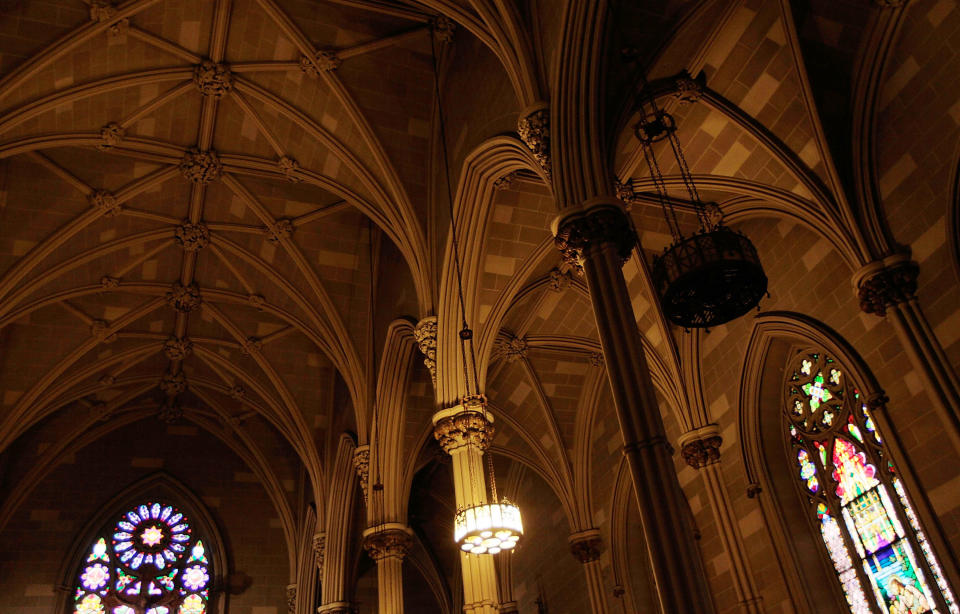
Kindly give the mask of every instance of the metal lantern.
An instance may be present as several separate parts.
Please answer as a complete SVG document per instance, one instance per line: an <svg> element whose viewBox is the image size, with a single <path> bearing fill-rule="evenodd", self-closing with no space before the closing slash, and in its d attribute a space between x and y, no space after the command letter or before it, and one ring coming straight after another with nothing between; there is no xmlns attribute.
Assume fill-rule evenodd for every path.
<svg viewBox="0 0 960 614"><path fill-rule="evenodd" d="M768 281L761 265L755 248L747 237L724 226L718 226L714 230L698 233L674 243L661 255L654 260L652 276L663 310L670 321L685 328L706 328L723 324L743 315L756 306L767 290Z"/></svg>
<svg viewBox="0 0 960 614"><path fill-rule="evenodd" d="M504 498L500 503L490 503L474 506L459 510L455 518L455 540L460 549L470 554L497 554L502 551L514 548L523 534L523 526L519 508Z"/></svg>
<svg viewBox="0 0 960 614"><path fill-rule="evenodd" d="M767 291L767 279L754 246L746 236L723 225L721 211L716 204L705 205L701 199L679 143L675 119L668 113L658 108L654 99L649 99L650 112L640 105L640 119L635 128L635 134L641 144L662 211L674 241L653 263L652 277L663 311L670 321L685 328L706 328L726 323L744 314L758 305L760 299ZM687 237L682 234L673 201L667 194L666 183L657 161L654 145L661 142L668 144L679 169L680 177L699 222L697 233Z"/></svg>

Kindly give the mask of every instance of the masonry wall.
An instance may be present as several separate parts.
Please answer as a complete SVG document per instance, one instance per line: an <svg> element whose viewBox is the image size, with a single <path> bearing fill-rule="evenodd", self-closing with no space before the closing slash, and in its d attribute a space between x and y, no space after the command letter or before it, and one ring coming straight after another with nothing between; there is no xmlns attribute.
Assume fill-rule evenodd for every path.
<svg viewBox="0 0 960 614"><path fill-rule="evenodd" d="M9 614L48 614L55 611L61 596L59 569L85 524L102 511L102 505L132 483L158 471L166 472L201 497L219 528L224 543L209 546L225 549L231 572L247 575L251 584L243 593L229 597L230 614L281 614L286 611L285 587L290 583L284 534L274 507L253 473L226 445L188 421L166 426L152 416L118 429L96 442L63 457L59 465L36 486L0 533L0 611ZM50 446L41 431L29 438L36 447ZM67 590L72 591L77 579L71 579Z"/></svg>

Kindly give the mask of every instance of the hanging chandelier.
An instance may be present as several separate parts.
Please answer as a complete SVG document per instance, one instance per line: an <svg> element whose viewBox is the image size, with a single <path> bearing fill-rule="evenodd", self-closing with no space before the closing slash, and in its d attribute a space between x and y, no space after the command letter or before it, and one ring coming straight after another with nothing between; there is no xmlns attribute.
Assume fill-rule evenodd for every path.
<svg viewBox="0 0 960 614"><path fill-rule="evenodd" d="M519 507L506 499L498 499L491 452L481 450L480 454L486 454L490 486L490 496L487 502L485 483L481 491L485 495L471 506L458 508L454 521L454 541L461 550L469 554L482 555L494 555L504 551L512 551L524 533ZM473 337L473 332L469 326L466 315L458 237L451 185L444 118L439 80L439 74L434 39L431 39L435 93L438 110L438 119L451 227L451 239L455 268L460 313L462 325L459 335L465 394L460 400L460 410L453 416L467 426L471 420L477 420L479 425L493 421L486 409L486 397L480 394ZM467 459L467 472L472 475L470 459Z"/></svg>
<svg viewBox="0 0 960 614"><path fill-rule="evenodd" d="M653 258L652 278L664 312L670 321L685 328L707 328L723 324L743 315L758 305L760 298L767 293L767 279L754 246L746 236L724 225L721 211L715 203L706 205L702 202L678 140L676 122L670 114L658 107L654 98L650 96L648 112L642 98L640 104L641 119L635 127L635 135L640 142L657 194L658 199L673 240L660 256ZM691 236L685 237L681 232L673 201L667 194L666 184L654 151L654 144L663 142L668 143L700 226Z"/></svg>
<svg viewBox="0 0 960 614"><path fill-rule="evenodd" d="M506 498L500 499L497 493L492 455L486 452L490 489L490 502L459 508L455 517L454 530L454 540L461 550L470 554L495 554L513 549L524 534L520 509ZM463 410L456 415L469 419L469 414L477 414L477 419L487 421L486 400L482 395L472 395L464 398L461 406Z"/></svg>

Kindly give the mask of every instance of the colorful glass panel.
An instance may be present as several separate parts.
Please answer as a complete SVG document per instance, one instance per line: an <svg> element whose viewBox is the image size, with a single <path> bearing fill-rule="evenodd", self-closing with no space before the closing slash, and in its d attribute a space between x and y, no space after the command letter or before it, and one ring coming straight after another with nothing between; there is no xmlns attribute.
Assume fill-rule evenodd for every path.
<svg viewBox="0 0 960 614"><path fill-rule="evenodd" d="M834 468L833 477L837 483L835 493L841 500L842 504L845 505L879 483L875 478L876 470L874 466L868 463L864 452L858 450L853 444L842 438L837 438L834 442L833 460Z"/></svg>
<svg viewBox="0 0 960 614"><path fill-rule="evenodd" d="M193 541L191 524L174 506L149 501L126 511L110 531L110 539L99 537L87 555L79 575L72 614L206 614L211 572L205 546L201 540Z"/></svg>
<svg viewBox="0 0 960 614"><path fill-rule="evenodd" d="M946 604L946 614L960 614L960 608L912 508L893 464L883 456L882 442L870 411L863 402L860 391L844 380L841 370L831 357L818 353L808 353L798 357L786 378L784 411L799 469L800 482L815 505L821 536L853 614L938 614L938 603ZM890 469L880 474L878 465ZM817 471L816 462L820 464L823 472Z"/></svg>

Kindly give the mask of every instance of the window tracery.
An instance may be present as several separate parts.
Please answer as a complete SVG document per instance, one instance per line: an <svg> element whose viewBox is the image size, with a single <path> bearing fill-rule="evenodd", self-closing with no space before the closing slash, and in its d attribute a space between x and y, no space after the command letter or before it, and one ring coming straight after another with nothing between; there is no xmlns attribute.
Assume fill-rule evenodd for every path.
<svg viewBox="0 0 960 614"><path fill-rule="evenodd" d="M787 369L784 390L784 412L788 430L791 455L795 461L799 486L809 499L827 552L835 570L852 614L960 614L960 609L918 520L896 468L889 459L873 419L860 391L845 375L843 368L830 356L820 351L807 351L797 354Z"/></svg>
<svg viewBox="0 0 960 614"><path fill-rule="evenodd" d="M195 536L189 519L174 506L158 502L148 502L129 509L85 551L73 600L73 614L208 614L211 571L209 556L202 540Z"/></svg>

